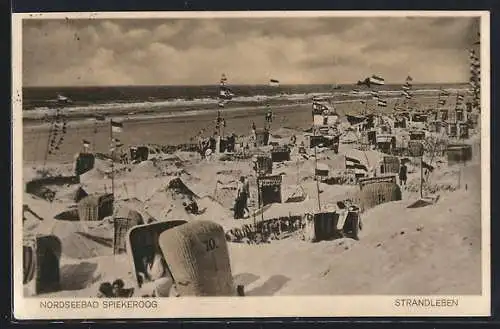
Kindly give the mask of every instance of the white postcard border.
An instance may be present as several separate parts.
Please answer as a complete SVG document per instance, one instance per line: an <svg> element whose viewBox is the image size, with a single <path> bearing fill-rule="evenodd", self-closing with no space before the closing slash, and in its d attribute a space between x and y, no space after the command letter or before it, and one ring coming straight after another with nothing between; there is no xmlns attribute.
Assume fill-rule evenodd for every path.
<svg viewBox="0 0 500 329"><path fill-rule="evenodd" d="M76 13L25 13L12 15L12 59L13 107L12 112L13 182L13 314L17 320L57 319L160 318L208 318L231 317L275 317L398 316L489 316L491 311L490 244L490 19L488 11L305 11L297 11L245 12L140 12ZM481 100L482 107L481 124L481 179L482 193L481 198L482 212L482 296L476 296L333 296L294 296L210 298L171 298L153 299L135 298L118 301L123 308L105 306L118 300L97 299L55 298L28 298L23 296L22 273L22 169L23 165L22 154L22 19L100 19L104 18L111 19L165 18L284 17L359 17L392 16L399 17L410 16L427 17L431 16L464 17L476 16L481 18ZM420 299L429 306L414 307L401 306L402 300ZM51 306L57 301L62 308L46 307ZM146 300L150 303L150 307L144 304Z"/></svg>

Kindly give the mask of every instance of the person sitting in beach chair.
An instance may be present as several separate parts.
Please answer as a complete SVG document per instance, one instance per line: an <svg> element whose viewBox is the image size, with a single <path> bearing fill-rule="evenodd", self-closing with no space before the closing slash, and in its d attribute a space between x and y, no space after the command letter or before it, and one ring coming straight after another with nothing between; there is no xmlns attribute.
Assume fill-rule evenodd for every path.
<svg viewBox="0 0 500 329"><path fill-rule="evenodd" d="M141 296L160 297L170 296L173 285L173 279L171 275L166 262L161 251L157 240L154 247L154 252L148 256L144 257L143 261L145 272L139 272L138 277Z"/></svg>

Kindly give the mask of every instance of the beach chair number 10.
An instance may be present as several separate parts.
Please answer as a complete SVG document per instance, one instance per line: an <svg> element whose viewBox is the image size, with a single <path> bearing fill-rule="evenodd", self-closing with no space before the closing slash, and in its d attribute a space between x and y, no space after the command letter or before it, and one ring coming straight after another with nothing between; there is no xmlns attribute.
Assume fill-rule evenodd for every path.
<svg viewBox="0 0 500 329"><path fill-rule="evenodd" d="M212 251L218 248L218 247L215 240L212 238L204 242L206 247L206 250L207 252Z"/></svg>

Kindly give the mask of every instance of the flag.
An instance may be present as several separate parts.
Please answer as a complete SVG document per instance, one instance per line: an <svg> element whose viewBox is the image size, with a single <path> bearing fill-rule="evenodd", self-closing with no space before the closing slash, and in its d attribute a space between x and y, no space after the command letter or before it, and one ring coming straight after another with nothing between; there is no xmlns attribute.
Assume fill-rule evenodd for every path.
<svg viewBox="0 0 500 329"><path fill-rule="evenodd" d="M221 87L219 93L219 98L224 100L228 100L232 99L233 95L231 91L227 88L225 87Z"/></svg>
<svg viewBox="0 0 500 329"><path fill-rule="evenodd" d="M457 100L459 101L463 101L464 100L464 96L460 94L457 95Z"/></svg>
<svg viewBox="0 0 500 329"><path fill-rule="evenodd" d="M449 92L445 90L441 89L440 90L440 95L443 96L449 96Z"/></svg>
<svg viewBox="0 0 500 329"><path fill-rule="evenodd" d="M57 97L57 102L62 103L69 103L72 101L69 98L60 94L58 94Z"/></svg>
<svg viewBox="0 0 500 329"><path fill-rule="evenodd" d="M313 110L319 111L323 111L328 110L328 107L322 104L317 102L313 102L312 109L313 107Z"/></svg>
<svg viewBox="0 0 500 329"><path fill-rule="evenodd" d="M413 81L413 78L412 77L408 75L406 79L407 82L412 81Z"/></svg>
<svg viewBox="0 0 500 329"><path fill-rule="evenodd" d="M404 84L402 87L403 92L404 91L407 91L411 89L411 86L408 84Z"/></svg>
<svg viewBox="0 0 500 329"><path fill-rule="evenodd" d="M120 122L116 122L112 120L111 121L111 126L112 132L118 132L116 133L122 132L123 128L123 124Z"/></svg>
<svg viewBox="0 0 500 329"><path fill-rule="evenodd" d="M86 148L90 147L90 142L84 139L82 141L84 147Z"/></svg>
<svg viewBox="0 0 500 329"><path fill-rule="evenodd" d="M385 80L381 77L379 76L373 75L369 78L369 82L372 84L377 85L383 85L385 84Z"/></svg>
<svg viewBox="0 0 500 329"><path fill-rule="evenodd" d="M224 108L225 104L225 102L224 101L220 101L219 103L218 101L218 105L220 108Z"/></svg>
<svg viewBox="0 0 500 329"><path fill-rule="evenodd" d="M275 79L270 79L269 85L274 87L278 87L280 84L281 83L277 80Z"/></svg>
<svg viewBox="0 0 500 329"><path fill-rule="evenodd" d="M226 84L227 80L227 78L225 74L223 73L220 80L220 85L223 86Z"/></svg>
<svg viewBox="0 0 500 329"><path fill-rule="evenodd" d="M379 99L377 105L381 107L387 107L387 101Z"/></svg>
<svg viewBox="0 0 500 329"><path fill-rule="evenodd" d="M355 169L366 171L367 173L368 169L368 168L357 159L345 156L345 165L346 169L352 169L357 170Z"/></svg>

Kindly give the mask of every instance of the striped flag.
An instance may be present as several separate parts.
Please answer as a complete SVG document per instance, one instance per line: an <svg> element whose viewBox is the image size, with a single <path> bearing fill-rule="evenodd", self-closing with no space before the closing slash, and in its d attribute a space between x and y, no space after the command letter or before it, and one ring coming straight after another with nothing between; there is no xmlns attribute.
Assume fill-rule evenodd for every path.
<svg viewBox="0 0 500 329"><path fill-rule="evenodd" d="M118 122L111 120L111 126L112 132L114 132L119 133L123 131L123 123L119 122Z"/></svg>
<svg viewBox="0 0 500 329"><path fill-rule="evenodd" d="M449 92L445 90L441 89L440 90L440 95L443 96L449 96Z"/></svg>
<svg viewBox="0 0 500 329"><path fill-rule="evenodd" d="M345 165L346 169L350 169L366 171L367 173L368 169L368 168L357 159L345 156Z"/></svg>
<svg viewBox="0 0 500 329"><path fill-rule="evenodd" d="M383 107L387 107L387 101L380 99L379 99L377 103L378 106Z"/></svg>
<svg viewBox="0 0 500 329"><path fill-rule="evenodd" d="M225 74L224 73L221 75L220 84L221 86L225 86L227 82L227 78Z"/></svg>
<svg viewBox="0 0 500 329"><path fill-rule="evenodd" d="M383 85L385 84L385 80L381 77L376 75L372 75L369 79L369 81L371 84L378 85Z"/></svg>
<svg viewBox="0 0 500 329"><path fill-rule="evenodd" d="M403 91L403 95L404 95L406 99L411 99L412 97L412 95L407 91Z"/></svg>
<svg viewBox="0 0 500 329"><path fill-rule="evenodd" d="M323 111L328 110L328 107L323 104L317 102L313 102L312 108L314 109L312 110Z"/></svg>
<svg viewBox="0 0 500 329"><path fill-rule="evenodd" d="M269 85L274 87L278 87L280 84L281 83L277 80L275 79L270 79Z"/></svg>

